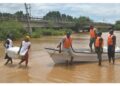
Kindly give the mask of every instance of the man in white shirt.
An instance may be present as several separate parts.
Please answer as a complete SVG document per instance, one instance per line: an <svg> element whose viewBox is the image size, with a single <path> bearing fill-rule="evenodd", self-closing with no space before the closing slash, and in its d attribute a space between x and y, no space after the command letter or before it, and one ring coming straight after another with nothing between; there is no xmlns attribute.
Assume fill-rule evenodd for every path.
<svg viewBox="0 0 120 86"><path fill-rule="evenodd" d="M22 58L20 62L18 63L20 64L24 62L24 60L27 68L29 56L29 50L31 46L30 37L28 36L26 36L24 40L22 42L19 50L18 53Z"/></svg>
<svg viewBox="0 0 120 86"><path fill-rule="evenodd" d="M13 47L13 43L11 35L7 35L7 38L4 44L5 50L5 55L6 53L5 58L6 59L7 59L6 63L4 64L7 65L10 60L12 65L12 62L13 64L12 58L7 55L6 50L12 47Z"/></svg>

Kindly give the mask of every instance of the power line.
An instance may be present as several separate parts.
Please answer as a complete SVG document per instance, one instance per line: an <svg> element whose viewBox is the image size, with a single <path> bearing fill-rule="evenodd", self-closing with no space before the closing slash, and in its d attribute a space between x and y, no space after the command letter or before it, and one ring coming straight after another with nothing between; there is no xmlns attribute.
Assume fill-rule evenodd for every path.
<svg viewBox="0 0 120 86"><path fill-rule="evenodd" d="M31 8L30 4L26 4L25 2L24 6L25 4L26 14L27 20L28 30L29 34L32 34L32 29L30 25L30 20L31 12Z"/></svg>

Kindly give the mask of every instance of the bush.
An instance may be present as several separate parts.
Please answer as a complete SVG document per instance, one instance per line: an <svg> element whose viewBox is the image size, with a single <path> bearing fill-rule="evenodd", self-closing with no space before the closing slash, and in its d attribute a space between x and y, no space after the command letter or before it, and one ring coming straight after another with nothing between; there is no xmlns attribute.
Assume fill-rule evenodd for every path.
<svg viewBox="0 0 120 86"><path fill-rule="evenodd" d="M34 32L33 31L32 36L33 38L37 38L41 37L41 34Z"/></svg>
<svg viewBox="0 0 120 86"><path fill-rule="evenodd" d="M44 28L40 28L33 31L35 32L32 33L32 37L38 38L42 36L53 36L66 35L64 34L68 31L72 32L72 30L68 29L70 30L66 29L53 29L49 28L51 29Z"/></svg>
<svg viewBox="0 0 120 86"><path fill-rule="evenodd" d="M46 29L42 30L42 35L44 35L49 36L53 34L53 30L48 29L44 30Z"/></svg>
<svg viewBox="0 0 120 86"><path fill-rule="evenodd" d="M8 21L4 21L0 22L1 23L0 26L0 40L2 40L6 39L6 37L8 34L12 34L13 38L13 39L17 39L22 37L26 32L23 28L22 24L19 22L10 20Z"/></svg>

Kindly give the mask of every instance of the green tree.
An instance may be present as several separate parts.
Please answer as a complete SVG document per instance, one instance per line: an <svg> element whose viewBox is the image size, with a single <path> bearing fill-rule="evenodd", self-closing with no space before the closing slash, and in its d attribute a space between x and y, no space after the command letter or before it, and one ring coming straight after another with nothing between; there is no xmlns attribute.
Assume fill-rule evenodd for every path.
<svg viewBox="0 0 120 86"><path fill-rule="evenodd" d="M20 21L26 18L26 15L22 12L24 11L18 11L13 15L17 18L16 19Z"/></svg>
<svg viewBox="0 0 120 86"><path fill-rule="evenodd" d="M0 13L0 20L9 20L13 18L13 15L9 13Z"/></svg>
<svg viewBox="0 0 120 86"><path fill-rule="evenodd" d="M67 19L66 15L64 14L61 15L62 21L66 21Z"/></svg>
<svg viewBox="0 0 120 86"><path fill-rule="evenodd" d="M58 22L61 21L74 21L73 17L69 15L63 14L62 14L58 11L50 11L52 12L48 12L43 18L45 20L49 20Z"/></svg>
<svg viewBox="0 0 120 86"><path fill-rule="evenodd" d="M73 30L77 32L79 32L79 30L84 30L82 31L86 30L86 26L87 27L93 23L93 21L88 17L82 16L77 19L77 18L74 19L75 23L75 27L73 27Z"/></svg>
<svg viewBox="0 0 120 86"><path fill-rule="evenodd" d="M118 22L117 20L114 27L115 28L113 29L120 30L120 20Z"/></svg>

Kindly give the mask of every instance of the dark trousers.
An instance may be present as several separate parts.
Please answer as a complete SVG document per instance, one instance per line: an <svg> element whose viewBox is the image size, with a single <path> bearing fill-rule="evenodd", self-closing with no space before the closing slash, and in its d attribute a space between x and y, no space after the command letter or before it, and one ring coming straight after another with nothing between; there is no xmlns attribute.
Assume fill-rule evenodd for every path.
<svg viewBox="0 0 120 86"><path fill-rule="evenodd" d="M89 46L91 50L92 53L92 50L93 52L92 45L96 45L94 44L95 42L95 38L90 38L90 41ZM95 46L94 47L95 49Z"/></svg>
<svg viewBox="0 0 120 86"><path fill-rule="evenodd" d="M108 47L108 55L109 63L111 63L111 58L112 60L114 65L115 59L115 47L111 45L109 46Z"/></svg>
<svg viewBox="0 0 120 86"><path fill-rule="evenodd" d="M10 60L12 65L13 62L11 57L9 57L6 53L5 58L6 59L7 59L6 63L5 64L6 66L9 62Z"/></svg>
<svg viewBox="0 0 120 86"><path fill-rule="evenodd" d="M29 59L28 51L23 58L21 60L19 64L23 63L25 60L26 67L28 64L28 57Z"/></svg>
<svg viewBox="0 0 120 86"><path fill-rule="evenodd" d="M102 56L103 48L96 47L98 48L94 49L96 50L98 60L99 60L98 64L101 65L102 61Z"/></svg>

